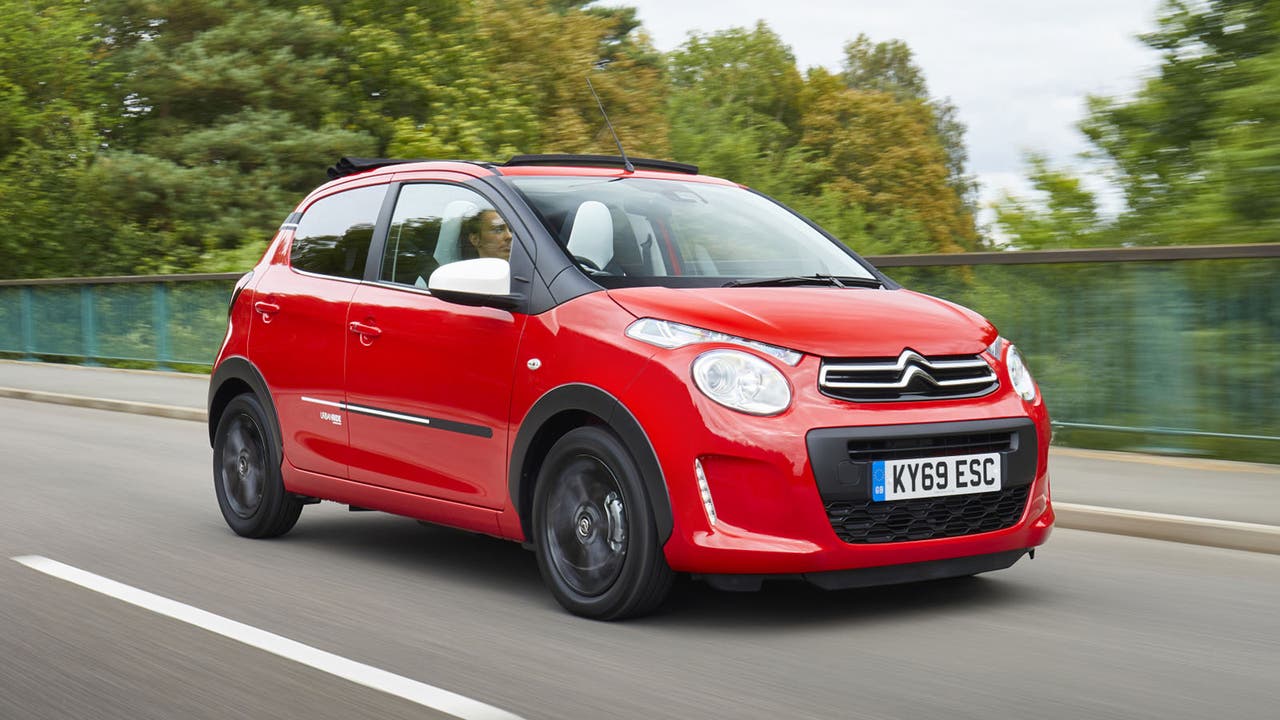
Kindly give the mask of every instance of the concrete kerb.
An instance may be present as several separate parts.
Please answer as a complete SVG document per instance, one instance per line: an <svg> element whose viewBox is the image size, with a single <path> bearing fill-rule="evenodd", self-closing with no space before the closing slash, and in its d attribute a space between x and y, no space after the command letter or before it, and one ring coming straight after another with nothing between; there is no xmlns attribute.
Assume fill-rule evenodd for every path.
<svg viewBox="0 0 1280 720"><path fill-rule="evenodd" d="M0 387L0 397L7 398L129 413L183 420L203 422L207 422L207 412L203 409L127 401L112 399L87 397L15 388Z"/></svg>
<svg viewBox="0 0 1280 720"><path fill-rule="evenodd" d="M1273 554L1280 554L1280 527L1258 524L1055 502L1054 506L1058 527ZM146 415L174 419L207 422L207 412L202 409L79 396L14 388L0 387L0 397Z"/></svg>
<svg viewBox="0 0 1280 720"><path fill-rule="evenodd" d="M1280 554L1280 527L1259 524L1083 505L1059 502L1053 502L1058 527L1239 550L1276 554Z"/></svg>

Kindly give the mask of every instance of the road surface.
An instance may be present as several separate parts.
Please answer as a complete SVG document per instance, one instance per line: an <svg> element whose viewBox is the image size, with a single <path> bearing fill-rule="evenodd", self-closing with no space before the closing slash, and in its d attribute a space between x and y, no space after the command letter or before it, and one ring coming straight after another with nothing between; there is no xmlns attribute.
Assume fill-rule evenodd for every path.
<svg viewBox="0 0 1280 720"><path fill-rule="evenodd" d="M401 678L441 689L525 718L1273 718L1280 706L1280 556L1058 529L1034 560L979 578L835 593L782 583L757 594L724 594L694 583L680 586L665 614L611 625L565 615L541 585L532 554L511 543L329 504L307 507L293 533L274 541L250 541L231 535L216 509L206 431L199 423L0 399L0 490L7 502L0 530L0 718L447 718L402 696L377 690L50 576L14 561L14 557L41 556Z"/></svg>

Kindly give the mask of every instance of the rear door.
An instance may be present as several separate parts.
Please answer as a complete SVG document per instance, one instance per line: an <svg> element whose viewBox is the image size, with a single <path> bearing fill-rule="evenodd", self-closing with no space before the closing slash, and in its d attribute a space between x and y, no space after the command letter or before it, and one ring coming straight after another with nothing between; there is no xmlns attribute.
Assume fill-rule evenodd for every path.
<svg viewBox="0 0 1280 720"><path fill-rule="evenodd" d="M270 388L281 425L285 461L298 469L346 478L348 443L347 413L342 410L348 304L364 274L372 235L387 189L386 183L338 191L320 198L303 210L290 245L288 262L271 264L257 284L249 354Z"/></svg>
<svg viewBox="0 0 1280 720"><path fill-rule="evenodd" d="M509 253L510 233L505 216L488 199L469 187L447 181L451 176L442 172L437 182L407 183L399 187L377 281L359 286L350 304L346 381L351 450L350 477L356 481L475 506L498 508L505 506L509 409L516 354L526 316L497 309L450 304L433 296L424 288L432 270L441 265L472 257Z"/></svg>

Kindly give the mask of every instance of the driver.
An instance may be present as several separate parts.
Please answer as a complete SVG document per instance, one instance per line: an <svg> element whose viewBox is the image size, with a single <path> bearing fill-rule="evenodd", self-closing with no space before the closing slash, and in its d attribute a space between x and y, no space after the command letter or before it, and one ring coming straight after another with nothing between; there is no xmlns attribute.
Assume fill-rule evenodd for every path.
<svg viewBox="0 0 1280 720"><path fill-rule="evenodd" d="M468 221L466 229L466 240L469 247L463 249L466 255L473 257L509 259L512 240L512 234L506 222L495 209L487 209L480 212Z"/></svg>

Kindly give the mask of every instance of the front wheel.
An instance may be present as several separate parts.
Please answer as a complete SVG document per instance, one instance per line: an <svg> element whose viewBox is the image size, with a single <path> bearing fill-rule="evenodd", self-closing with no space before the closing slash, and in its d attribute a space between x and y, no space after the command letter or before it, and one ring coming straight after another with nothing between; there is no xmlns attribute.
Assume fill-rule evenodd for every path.
<svg viewBox="0 0 1280 720"><path fill-rule="evenodd" d="M636 464L619 438L601 427L581 427L566 433L550 450L539 472L534 497L533 533L540 573L558 601L571 613L595 619L611 620L651 613L668 595L674 577L658 544L653 511Z"/></svg>
<svg viewBox="0 0 1280 720"><path fill-rule="evenodd" d="M246 392L232 399L221 416L215 432L213 463L215 492L223 517L234 532L244 537L263 538L283 535L295 525L302 508L301 501L286 491L280 474L281 460L267 432L269 418L256 396Z"/></svg>

